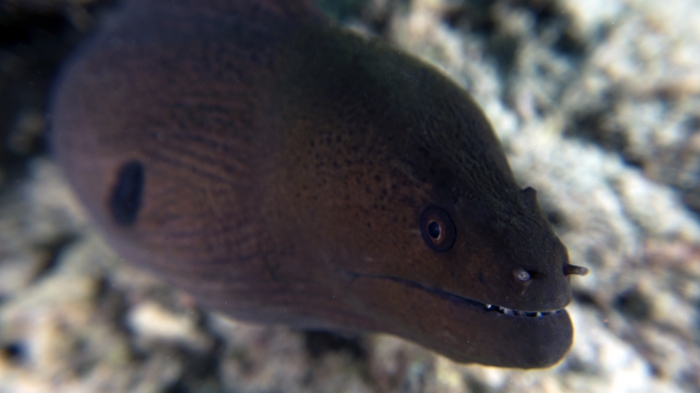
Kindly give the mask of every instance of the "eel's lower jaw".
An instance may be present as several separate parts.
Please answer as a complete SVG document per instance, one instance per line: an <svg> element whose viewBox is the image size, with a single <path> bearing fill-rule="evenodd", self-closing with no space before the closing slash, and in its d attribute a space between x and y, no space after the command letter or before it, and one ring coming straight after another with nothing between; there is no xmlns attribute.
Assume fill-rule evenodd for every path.
<svg viewBox="0 0 700 393"><path fill-rule="evenodd" d="M573 326L567 312L563 310L521 311L475 301L459 295L402 278L354 272L346 272L351 279L346 288L352 295L352 306L359 312L371 317L373 324L369 330L386 332L411 340L460 363L476 363L493 366L527 369L549 367L562 360L571 347L573 340Z"/></svg>

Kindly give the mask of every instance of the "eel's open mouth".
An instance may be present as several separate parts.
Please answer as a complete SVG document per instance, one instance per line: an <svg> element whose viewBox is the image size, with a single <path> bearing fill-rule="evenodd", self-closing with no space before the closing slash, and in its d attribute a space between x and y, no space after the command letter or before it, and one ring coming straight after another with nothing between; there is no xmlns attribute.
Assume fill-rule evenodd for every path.
<svg viewBox="0 0 700 393"><path fill-rule="evenodd" d="M489 311L493 311L498 312L505 315L520 316L524 316L528 317L537 318L543 317L558 313L563 310L539 311L532 312L530 311L521 311L507 308L490 304L485 304L485 309Z"/></svg>
<svg viewBox="0 0 700 393"><path fill-rule="evenodd" d="M466 304L472 307L479 307L489 312L499 313L508 316L536 318L548 317L564 310L562 309L538 311L524 311L512 309L493 304L487 304L437 288L431 287L411 280L390 276L378 275L348 271L344 271L353 278L364 277L389 280L420 289L440 296L451 300Z"/></svg>

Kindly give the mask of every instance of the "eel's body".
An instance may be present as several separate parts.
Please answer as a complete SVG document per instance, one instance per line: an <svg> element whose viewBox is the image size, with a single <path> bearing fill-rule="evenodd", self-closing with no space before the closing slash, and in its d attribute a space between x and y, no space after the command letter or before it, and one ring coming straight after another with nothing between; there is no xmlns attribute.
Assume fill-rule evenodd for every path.
<svg viewBox="0 0 700 393"><path fill-rule="evenodd" d="M243 320L311 328L388 332L419 343L457 361L526 368L548 366L561 359L571 346L573 330L565 308L571 298L568 276L583 270L568 264L567 253L538 206L534 190L517 186L500 146L485 117L465 91L429 65L372 40L367 40L333 26L303 0L132 0L82 49L64 71L53 100L53 147L72 184L112 246L128 259L157 273L196 296L202 304Z"/></svg>

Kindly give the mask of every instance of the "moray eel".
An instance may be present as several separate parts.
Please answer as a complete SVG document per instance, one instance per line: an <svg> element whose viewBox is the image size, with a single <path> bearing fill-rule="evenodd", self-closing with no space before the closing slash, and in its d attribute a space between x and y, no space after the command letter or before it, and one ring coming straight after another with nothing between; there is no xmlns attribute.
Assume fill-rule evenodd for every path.
<svg viewBox="0 0 700 393"><path fill-rule="evenodd" d="M518 187L498 140L485 117L468 93L431 65L373 39L364 38L336 26L304 0L128 0L68 62L59 77L51 105L51 145L71 184L111 246L126 259L155 273L195 296L202 305L244 321L357 332L384 332L406 338L458 362L521 368L547 367L559 361L572 346L573 328L564 307L571 301L570 274L584 274L587 269L569 264L567 252L543 214L533 189Z"/></svg>

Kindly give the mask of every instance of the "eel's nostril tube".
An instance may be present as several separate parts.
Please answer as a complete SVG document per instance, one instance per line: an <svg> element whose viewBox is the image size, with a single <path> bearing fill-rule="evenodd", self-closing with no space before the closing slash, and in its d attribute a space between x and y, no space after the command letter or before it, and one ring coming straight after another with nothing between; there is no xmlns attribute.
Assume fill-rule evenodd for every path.
<svg viewBox="0 0 700 393"><path fill-rule="evenodd" d="M580 266L568 264L563 267L563 271L564 275L579 275L584 276L588 274L589 270L588 268Z"/></svg>

